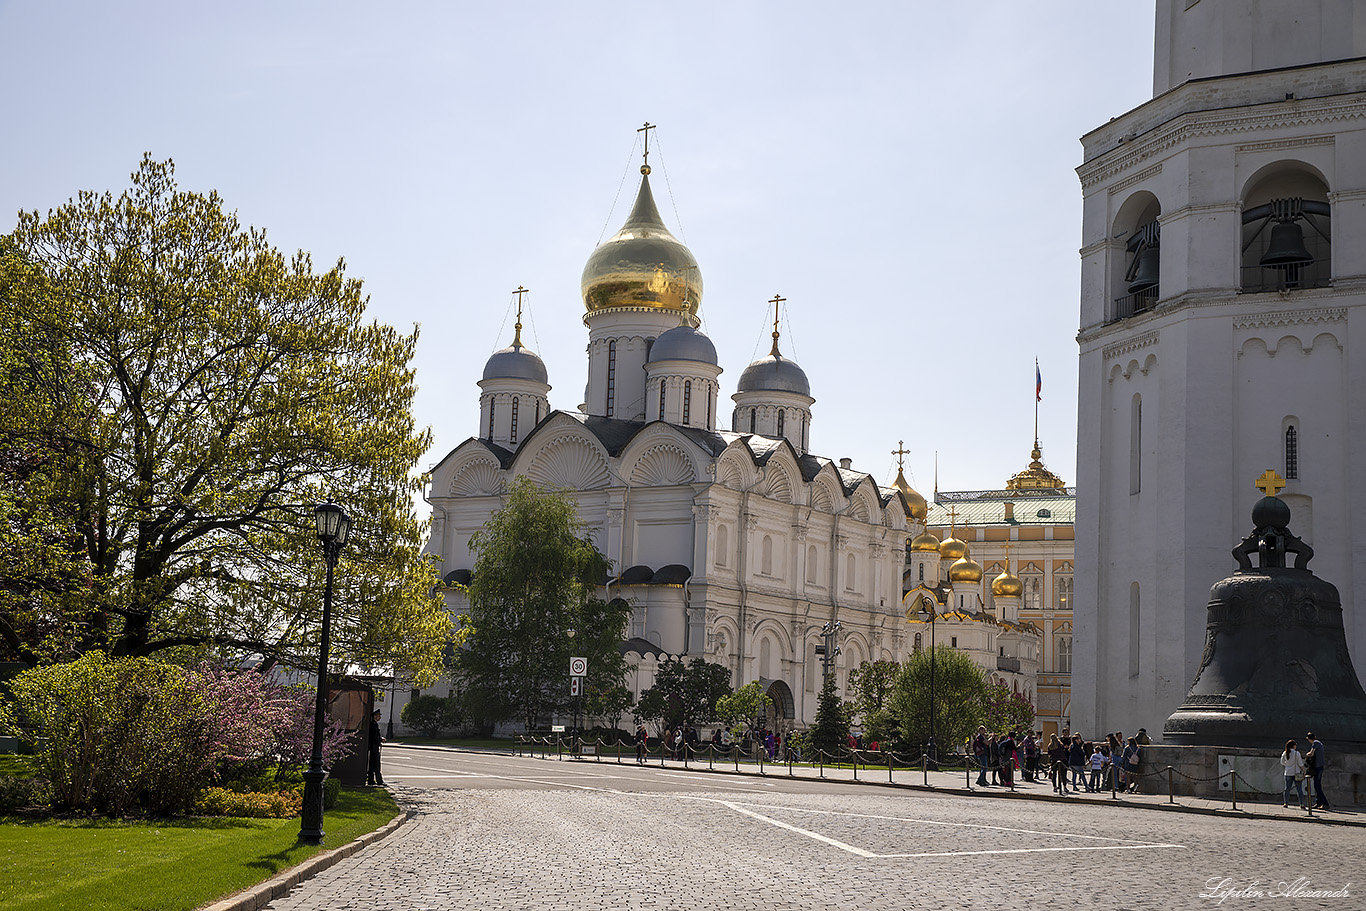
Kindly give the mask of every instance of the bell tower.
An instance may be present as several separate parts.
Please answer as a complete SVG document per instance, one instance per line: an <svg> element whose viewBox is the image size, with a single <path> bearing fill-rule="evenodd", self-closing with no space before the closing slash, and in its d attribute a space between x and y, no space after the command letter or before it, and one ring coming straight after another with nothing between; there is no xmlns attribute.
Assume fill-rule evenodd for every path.
<svg viewBox="0 0 1366 911"><path fill-rule="evenodd" d="M1341 589L1347 645L1359 661L1366 652L1366 556L1366 417L1354 399L1366 385L1366 13L1359 4L1324 0L1157 0L1153 99L1083 136L1081 284L1077 550L1072 727L1086 731L1153 729L1179 705L1203 655L1205 599L1210 585L1233 569L1228 550L1243 537L1244 480L1272 467L1287 480L1282 495L1299 534L1316 549L1320 571Z"/></svg>

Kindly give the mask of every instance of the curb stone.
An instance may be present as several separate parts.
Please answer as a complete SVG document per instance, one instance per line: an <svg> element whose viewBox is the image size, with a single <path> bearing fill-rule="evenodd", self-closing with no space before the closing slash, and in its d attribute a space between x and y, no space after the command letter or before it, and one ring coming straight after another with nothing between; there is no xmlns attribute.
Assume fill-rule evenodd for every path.
<svg viewBox="0 0 1366 911"><path fill-rule="evenodd" d="M258 911L275 900L284 896L296 886L358 852L363 848L390 835L414 815L413 810L403 810L394 819L379 828L337 848L318 854L270 879L206 906L201 906L200 911Z"/></svg>

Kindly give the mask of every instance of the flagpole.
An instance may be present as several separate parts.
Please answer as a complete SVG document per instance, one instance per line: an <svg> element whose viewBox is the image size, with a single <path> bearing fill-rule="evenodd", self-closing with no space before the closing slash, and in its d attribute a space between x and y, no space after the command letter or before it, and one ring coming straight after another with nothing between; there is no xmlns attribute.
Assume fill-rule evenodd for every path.
<svg viewBox="0 0 1366 911"><path fill-rule="evenodd" d="M1036 357L1036 400L1034 412L1034 433L1035 445L1037 448L1038 442L1038 406L1041 395L1041 382L1038 361Z"/></svg>

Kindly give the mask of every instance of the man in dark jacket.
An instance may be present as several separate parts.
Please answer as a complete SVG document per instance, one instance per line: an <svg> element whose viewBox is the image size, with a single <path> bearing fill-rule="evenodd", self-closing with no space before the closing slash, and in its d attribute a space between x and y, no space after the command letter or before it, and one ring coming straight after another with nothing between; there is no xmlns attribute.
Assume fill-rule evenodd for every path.
<svg viewBox="0 0 1366 911"><path fill-rule="evenodd" d="M368 749L369 759L367 767L367 785L385 786L381 771L381 745L384 741L381 732L380 724L381 712L377 708L372 713L368 731Z"/></svg>

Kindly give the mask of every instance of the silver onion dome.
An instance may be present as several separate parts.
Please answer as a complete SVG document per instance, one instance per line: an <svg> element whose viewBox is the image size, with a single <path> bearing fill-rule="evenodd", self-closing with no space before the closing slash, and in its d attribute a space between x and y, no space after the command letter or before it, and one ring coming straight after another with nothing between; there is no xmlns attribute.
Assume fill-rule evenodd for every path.
<svg viewBox="0 0 1366 911"><path fill-rule="evenodd" d="M650 350L649 361L680 360L700 362L716 366L719 362L715 346L707 336L693 327L681 325L661 334L654 342Z"/></svg>
<svg viewBox="0 0 1366 911"><path fill-rule="evenodd" d="M539 356L529 349L519 344L515 344L496 352L489 358L484 369L482 378L486 380L495 379L525 379L544 384L548 383L547 369Z"/></svg>
<svg viewBox="0 0 1366 911"><path fill-rule="evenodd" d="M771 354L752 363L741 374L737 386L737 392L772 391L794 393L810 398L810 385L806 374L795 362L776 353Z"/></svg>

